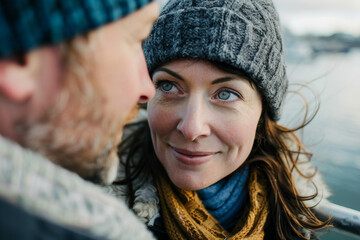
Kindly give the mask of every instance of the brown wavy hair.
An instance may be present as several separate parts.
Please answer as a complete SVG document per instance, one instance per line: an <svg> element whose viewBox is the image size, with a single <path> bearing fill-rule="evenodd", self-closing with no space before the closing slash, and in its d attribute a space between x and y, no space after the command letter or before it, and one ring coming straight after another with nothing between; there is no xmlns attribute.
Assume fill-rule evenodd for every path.
<svg viewBox="0 0 360 240"><path fill-rule="evenodd" d="M269 183L269 191L270 213L267 222L266 230L267 235L272 236L276 239L291 239L295 235L302 239L307 239L303 230L304 228L312 233L317 230L329 227L330 219L323 221L317 218L308 206L303 202L315 198L318 194L316 186L311 179L316 173L317 169L314 168L314 172L310 175L304 175L298 167L301 155L305 156L306 161L311 161L312 154L305 149L295 132L304 127L312 120L315 115L309 120L305 122L300 126L292 129L287 128L271 120L265 110L263 113L259 123L253 149L247 161L247 164L254 164L262 171L267 178ZM297 190L292 176L295 171L308 180L314 185L316 192L309 196L300 196ZM301 164L304 164L304 157L301 157Z"/></svg>
<svg viewBox="0 0 360 240"><path fill-rule="evenodd" d="M310 232L328 227L330 219L322 221L316 217L309 207L305 205L304 201L314 199L318 194L317 190L313 195L307 196L299 196L292 176L295 170L303 177L312 182L316 190L316 185L311 181L312 177L316 174L316 170L309 176L303 174L298 167L300 155L304 155L308 162L311 160L312 154L305 149L295 132L305 127L315 116L318 108L307 121L307 112L302 124L298 127L290 129L278 124L269 117L265 101L263 103L263 110L259 122L253 148L248 158L241 167L250 164L260 170L268 180L269 197L269 214L265 228L265 239L293 239L295 235L301 239L308 239L305 235L304 229ZM135 188L139 187L134 185L135 178L140 185L146 182L149 177L157 175L164 170L160 162L156 156L153 147L148 122L145 120L137 123L130 124L126 127L131 129L132 134L125 138L119 147L120 163L125 169L125 178L119 181L115 182L115 184L127 185L128 207L133 208ZM219 63L212 63L222 70L242 77L246 77L245 73L230 66Z"/></svg>

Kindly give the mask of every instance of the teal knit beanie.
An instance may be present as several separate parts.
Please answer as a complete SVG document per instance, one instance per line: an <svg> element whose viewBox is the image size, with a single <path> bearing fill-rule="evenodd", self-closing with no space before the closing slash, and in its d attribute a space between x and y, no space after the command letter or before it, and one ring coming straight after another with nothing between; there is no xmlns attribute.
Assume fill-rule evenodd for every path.
<svg viewBox="0 0 360 240"><path fill-rule="evenodd" d="M288 84L286 73L285 61L281 30L278 15L271 0L170 0L160 13L160 17L153 27L150 37L143 45L146 59L150 72L161 65L173 60L184 58L203 59L227 64L245 72L257 87L262 95L268 108L268 114L275 121L279 119L281 106Z"/></svg>
<svg viewBox="0 0 360 240"><path fill-rule="evenodd" d="M140 8L153 0L0 0L0 58L6 57L14 54L25 53L34 48L44 45L53 45L72 38L76 36L97 28L103 25L116 20Z"/></svg>

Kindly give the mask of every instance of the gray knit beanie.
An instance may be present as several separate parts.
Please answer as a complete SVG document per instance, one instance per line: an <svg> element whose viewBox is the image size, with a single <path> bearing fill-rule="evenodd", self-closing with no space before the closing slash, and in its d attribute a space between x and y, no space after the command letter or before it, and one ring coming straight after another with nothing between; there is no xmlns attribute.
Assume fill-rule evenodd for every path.
<svg viewBox="0 0 360 240"><path fill-rule="evenodd" d="M97 28L105 24L116 20L140 8L153 0L1 0L0 5L0 58L19 53L25 53L34 48L44 45L50 45L59 43L63 41Z"/></svg>
<svg viewBox="0 0 360 240"><path fill-rule="evenodd" d="M275 121L279 119L281 106L288 84L286 73L282 38L278 15L271 0L170 0L161 11L160 17L153 27L150 37L144 44L144 51L150 73L156 68L170 61L183 58L204 59L228 64L247 73L262 94L269 111L269 116Z"/></svg>

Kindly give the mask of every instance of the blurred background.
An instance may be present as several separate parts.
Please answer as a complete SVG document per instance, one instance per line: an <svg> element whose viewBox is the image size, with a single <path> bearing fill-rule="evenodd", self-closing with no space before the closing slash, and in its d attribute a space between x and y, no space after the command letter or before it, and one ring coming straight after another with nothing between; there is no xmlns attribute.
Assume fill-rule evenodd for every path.
<svg viewBox="0 0 360 240"><path fill-rule="evenodd" d="M287 70L290 83L290 90L299 92L308 100L311 112L316 111L316 106L320 103L319 111L313 121L300 133L307 147L313 154L313 161L323 176L332 193L329 200L334 203L360 211L360 0L273 0L278 10L282 24L283 29L287 63ZM288 126L295 126L303 120L305 108L299 109L303 104L302 99L294 94L288 94L280 122ZM321 235L320 240L352 240L357 239L332 230ZM164 4L167 0L159 0L160 4Z"/></svg>
<svg viewBox="0 0 360 240"><path fill-rule="evenodd" d="M360 211L360 58L360 0L318 0L314 1L306 0L273 0L278 10L283 27L289 81L291 90L299 91L308 99L310 106L310 112L316 108L316 101L320 102L320 108L315 118L305 129L302 135L307 147L313 154L313 160L322 174L332 193L331 202ZM281 122L290 125L300 121L299 106L302 100L290 93L285 105ZM323 240L350 240L359 238L347 236L333 230L319 237ZM311 89L296 85L304 84Z"/></svg>

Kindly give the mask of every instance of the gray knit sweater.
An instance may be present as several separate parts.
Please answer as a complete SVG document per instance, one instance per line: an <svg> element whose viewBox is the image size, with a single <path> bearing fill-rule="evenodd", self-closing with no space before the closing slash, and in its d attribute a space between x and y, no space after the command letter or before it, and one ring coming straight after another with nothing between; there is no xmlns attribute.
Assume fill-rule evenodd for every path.
<svg viewBox="0 0 360 240"><path fill-rule="evenodd" d="M0 197L29 212L43 217L62 226L74 228L102 239L154 239L151 234L146 228L131 212L123 202L110 196L105 193L97 186L83 180L75 174L64 169L54 164L45 158L14 143L0 136Z"/></svg>

